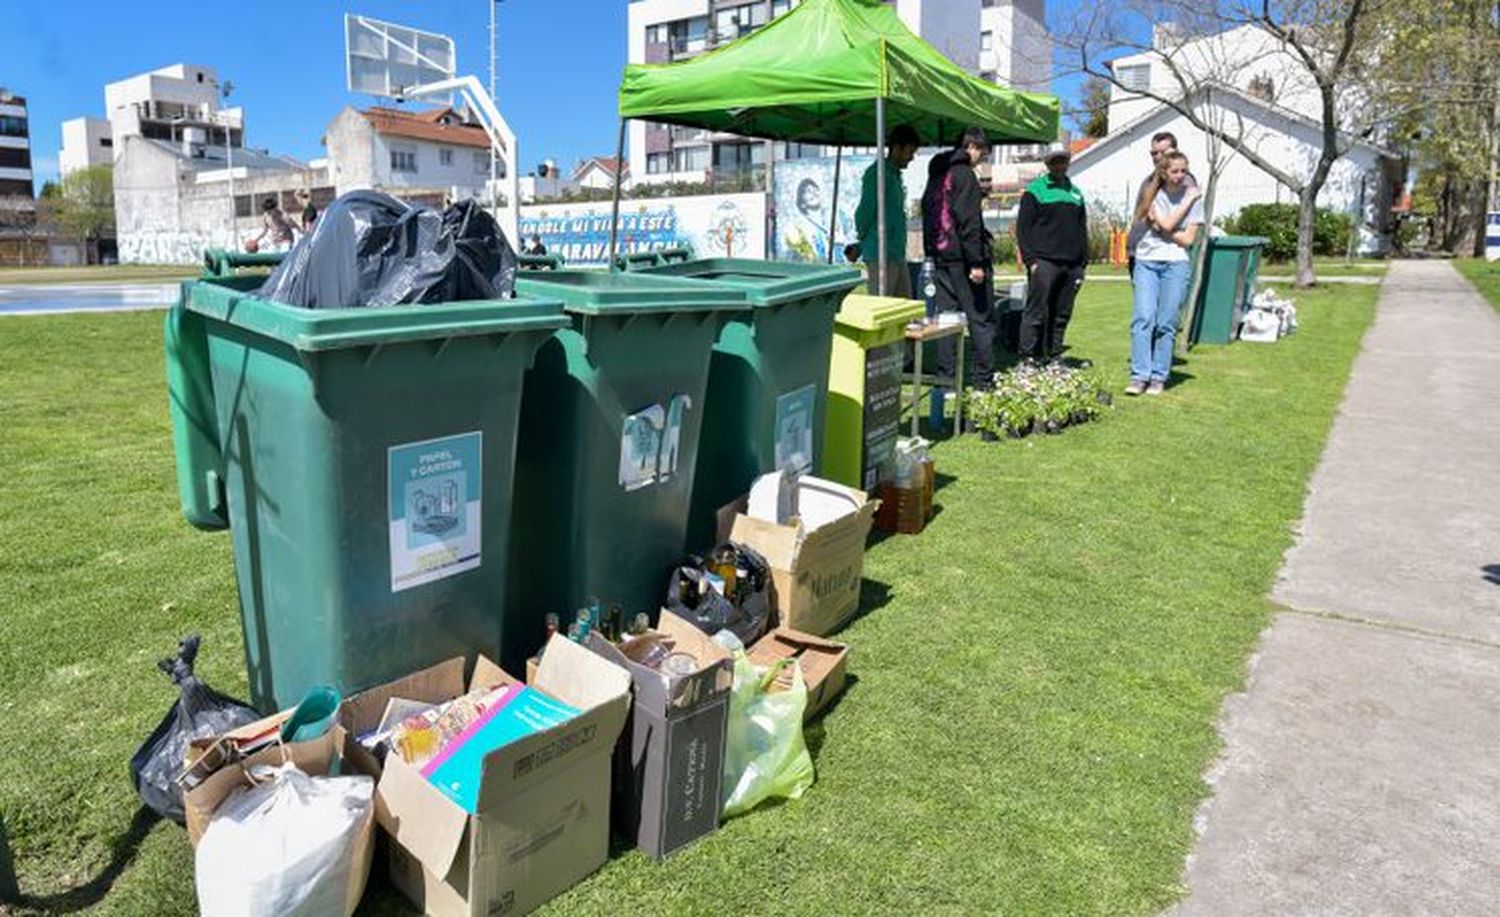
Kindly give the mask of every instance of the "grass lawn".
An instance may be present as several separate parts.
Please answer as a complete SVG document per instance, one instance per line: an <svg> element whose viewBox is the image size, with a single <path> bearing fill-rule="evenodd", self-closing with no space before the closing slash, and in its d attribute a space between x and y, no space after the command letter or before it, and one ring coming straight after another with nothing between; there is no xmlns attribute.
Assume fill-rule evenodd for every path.
<svg viewBox="0 0 1500 917"><path fill-rule="evenodd" d="M0 284L67 283L152 281L165 281L197 276L202 273L202 266L164 265L102 265L98 266L71 267L0 268Z"/></svg>
<svg viewBox="0 0 1500 917"><path fill-rule="evenodd" d="M1481 292L1496 309L1500 312L1500 262L1488 262L1482 259L1459 259L1452 262L1453 266L1472 284Z"/></svg>
<svg viewBox="0 0 1500 917"><path fill-rule="evenodd" d="M973 436L937 446L941 511L924 535L884 539L867 556L864 614L842 633L853 646L849 692L808 734L819 778L804 799L745 815L660 867L629 851L547 909L547 913L985 913L1152 914L1176 899L1195 809L1207 791L1200 776L1219 748L1214 725L1224 696L1242 686L1246 660L1272 610L1266 599L1377 294L1373 286L1297 292L1303 330L1279 345L1198 349L1180 367L1179 385L1162 398L1124 400L1102 421L1055 436L985 445ZM153 664L190 630L205 635L199 670L213 686L243 696L245 687L228 535L195 533L178 515L162 377L159 313L8 319L0 349L0 673L0 800L30 913L97 905L99 914L193 914L192 856L181 829L138 819L126 760L168 707L174 690ZM1076 353L1094 358L1117 387L1126 381L1128 286L1086 286L1072 337ZM366 913L406 912L379 877L366 898Z"/></svg>

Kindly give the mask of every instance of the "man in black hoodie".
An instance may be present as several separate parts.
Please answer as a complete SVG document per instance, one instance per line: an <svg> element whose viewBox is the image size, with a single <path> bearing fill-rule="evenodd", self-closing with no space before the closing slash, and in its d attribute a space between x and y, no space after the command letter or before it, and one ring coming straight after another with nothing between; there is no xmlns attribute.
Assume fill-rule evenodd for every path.
<svg viewBox="0 0 1500 917"><path fill-rule="evenodd" d="M992 283L993 259L992 236L984 226L982 216L983 192L974 168L988 157L991 146L981 128L968 128L955 149L935 156L929 166L929 176L922 200L924 255L934 261L937 305L940 311L961 311L966 315L974 350L973 385L988 389L993 383L993 344L995 329ZM939 348L939 371L945 375L953 375L955 351L950 345Z"/></svg>

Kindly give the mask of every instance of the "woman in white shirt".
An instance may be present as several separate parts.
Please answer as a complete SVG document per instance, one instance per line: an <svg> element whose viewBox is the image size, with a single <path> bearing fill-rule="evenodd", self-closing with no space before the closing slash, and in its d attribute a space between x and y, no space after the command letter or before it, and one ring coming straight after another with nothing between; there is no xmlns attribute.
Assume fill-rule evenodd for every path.
<svg viewBox="0 0 1500 917"><path fill-rule="evenodd" d="M1175 151L1163 157L1159 173L1144 196L1135 217L1145 230L1135 248L1133 316L1131 326L1131 380L1125 391L1127 395L1161 395L1169 375L1180 314L1191 281L1191 267L1188 252L1203 222L1200 189L1189 180L1187 156Z"/></svg>

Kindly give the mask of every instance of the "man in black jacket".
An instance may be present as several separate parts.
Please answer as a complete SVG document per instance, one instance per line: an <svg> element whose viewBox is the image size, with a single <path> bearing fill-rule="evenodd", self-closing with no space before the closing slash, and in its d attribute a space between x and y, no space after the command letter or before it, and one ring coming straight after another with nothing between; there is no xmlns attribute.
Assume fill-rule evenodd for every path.
<svg viewBox="0 0 1500 917"><path fill-rule="evenodd" d="M934 261L937 306L940 311L961 311L966 315L975 354L972 372L975 387L989 388L993 381L993 344L995 329L992 282L992 238L982 221L983 192L974 168L988 157L991 146L981 128L968 128L955 150L935 155L929 166L929 176L922 200L924 255ZM950 345L939 348L939 373L953 375L955 351Z"/></svg>
<svg viewBox="0 0 1500 917"><path fill-rule="evenodd" d="M1040 362L1061 359L1065 334L1088 261L1088 230L1084 196L1067 175L1071 154L1059 144L1051 148L1043 159L1048 171L1028 185L1021 199L1016 225L1018 246L1027 271L1027 292L1020 330L1019 355L1024 359Z"/></svg>

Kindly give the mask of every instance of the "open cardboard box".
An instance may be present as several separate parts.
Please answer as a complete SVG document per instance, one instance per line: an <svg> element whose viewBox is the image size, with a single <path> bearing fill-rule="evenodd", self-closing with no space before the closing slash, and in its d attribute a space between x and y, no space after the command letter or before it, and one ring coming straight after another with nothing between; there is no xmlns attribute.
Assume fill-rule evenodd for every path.
<svg viewBox="0 0 1500 917"><path fill-rule="evenodd" d="M636 842L646 854L658 860L717 829L722 813L723 766L730 689L733 681L733 656L690 622L663 609L656 631L674 640L676 650L689 652L700 662L697 671L680 679L671 692L660 671L635 663L616 646L596 633L590 635L589 648L630 672L634 683L633 713L615 749L614 820L620 835Z"/></svg>
<svg viewBox="0 0 1500 917"><path fill-rule="evenodd" d="M808 693L808 700L804 715L804 722L810 720L837 697L844 690L849 646L845 644L782 627L769 632L748 649L747 654L750 661L758 667L771 666L783 658L793 658L801 670Z"/></svg>
<svg viewBox="0 0 1500 917"><path fill-rule="evenodd" d="M608 854L611 752L623 726L629 703L630 675L625 670L559 635L547 644L533 687L582 711L567 722L496 749L484 760L476 815L469 814L393 753L382 767L355 739L375 728L392 696L436 704L471 691L521 683L481 655L467 684L463 678L465 659L456 658L346 699L339 720L349 734L347 758L355 767L377 777L376 819L390 837L392 883L429 915L490 915L529 912L602 866Z"/></svg>
<svg viewBox="0 0 1500 917"><path fill-rule="evenodd" d="M745 497L719 511L719 540L743 543L762 554L771 568L771 599L781 625L813 635L826 636L844 624L858 609L866 542L878 505L864 491L805 475L799 482L804 515L815 507L821 524L807 529L799 519L785 525L745 515ZM833 512L829 507L842 505Z"/></svg>

